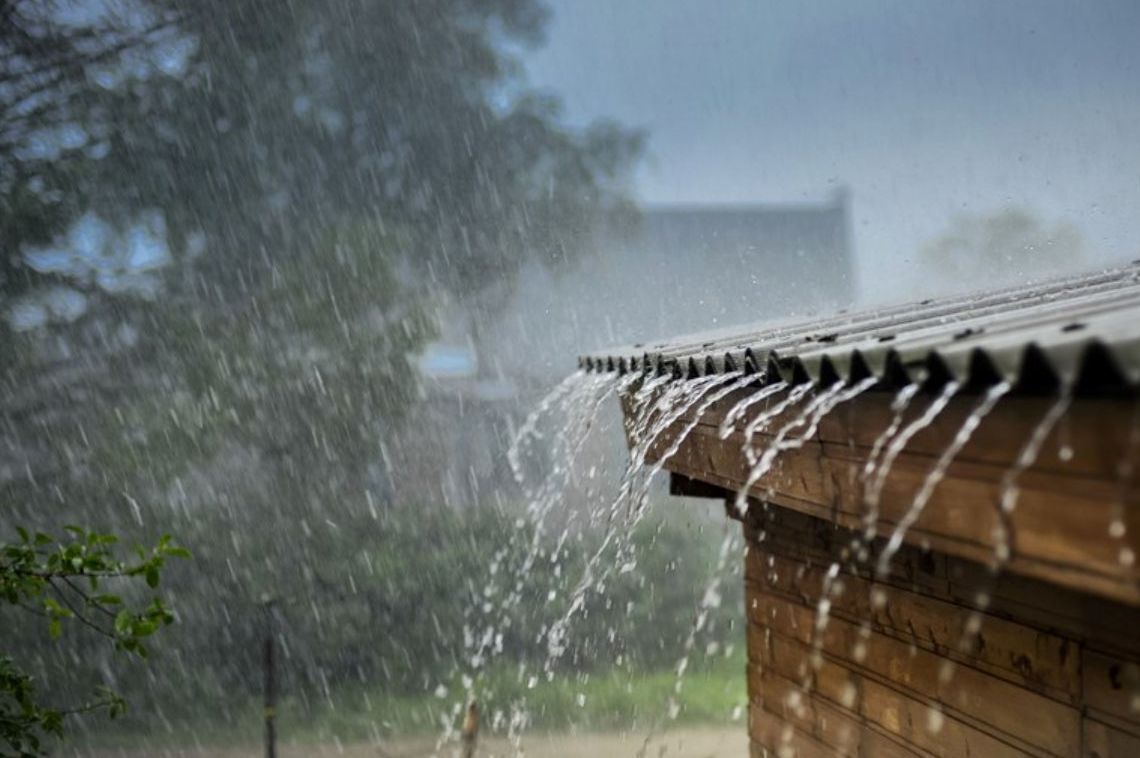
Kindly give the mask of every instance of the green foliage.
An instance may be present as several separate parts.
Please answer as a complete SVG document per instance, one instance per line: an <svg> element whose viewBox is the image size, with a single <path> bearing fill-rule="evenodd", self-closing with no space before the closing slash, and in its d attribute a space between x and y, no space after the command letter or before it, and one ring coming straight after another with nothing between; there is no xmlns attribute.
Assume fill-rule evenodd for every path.
<svg viewBox="0 0 1140 758"><path fill-rule="evenodd" d="M353 706L346 701L365 691L376 704L372 717L377 723L393 722L392 731L437 729L439 721L415 710L420 725L396 717L389 709L432 704L439 713L461 695L463 674L470 673L466 635L481 630L486 587L521 587L520 602L505 615L491 614L502 637L501 651L485 660L475 685L478 697L503 703L522 695L543 708L542 723L552 729L583 714L573 702L580 686L600 704L605 690L616 720L638 715L619 704L622 676L637 684L652 674L659 700L631 701L639 713L660 714L718 556L721 529L702 530L678 517L648 519L635 534L640 569L610 578L604 595L592 593L569 629L567 654L555 662L555 683L546 684L543 668L549 650L539 631L564 612L587 559L599 548L601 535L584 530L538 538L536 559L529 573L518 573L534 536L513 508L486 505L459 510L430 505L368 508L367 502L329 503L319 519L306 518L311 535L272 528L236 528L216 511L203 511L177 529L196 554L193 571L177 570L165 575L163 585L191 623L169 629L151 662L167 675L154 677L141 667L122 671L120 687L145 694L147 703L175 728L238 736L257 728L250 708L260 698L262 641L269 632L281 642L280 689L283 703L279 725L285 740L335 718L344 703L346 718L363 720L363 693ZM690 669L698 671L740 648L741 580L729 571L721 586L725 597L698 638ZM153 714L135 709L115 726L116 739L153 730ZM267 620L262 597L273 599L272 620ZM531 675L539 675L539 692L526 686ZM450 690L444 701L433 694L441 684ZM609 724L598 711L593 726ZM499 574L492 574L491 558L497 556ZM330 699L338 705L332 714L324 710Z"/></svg>
<svg viewBox="0 0 1140 758"><path fill-rule="evenodd" d="M157 589L168 558L189 558L189 551L174 544L169 536L163 536L150 551L138 546L133 559L124 561L113 552L118 537L67 525L68 538L60 539L17 526L18 542L0 543L0 598L17 612L43 617L51 640L60 640L66 625L74 623L112 642L114 649L145 658L148 652L144 640L175 620L173 614L156 595L146 603L125 601L120 595L106 592L108 583L121 580L141 579L150 590ZM41 752L41 735L62 736L64 715L103 709L114 719L125 712L126 702L106 687L98 687L92 700L67 710L42 705L38 698L32 677L22 672L9 656L0 657L0 741L18 755L33 755Z"/></svg>
<svg viewBox="0 0 1140 758"><path fill-rule="evenodd" d="M513 507L446 508L430 505L377 508L375 518L364 503L329 504L319 519L308 518L311 536L273 528L235 528L216 511L203 510L177 528L196 555L193 567L177 566L163 576L163 587L189 622L170 628L150 656L152 669L122 667L118 685L147 702L111 725L91 724L99 742L136 746L141 735L154 740L154 711L160 711L176 746L180 737L236 742L253 741L258 731L263 639L271 632L279 642L279 728L283 741L366 738L374 728L388 734L431 733L463 694L463 674L474 675L475 695L493 709L524 700L538 729L627 727L665 717L679 662L718 557L723 531L687 522L683 512L648 518L634 534L640 568L608 579L605 594L592 593L569 629L567 654L553 663L557 675L549 682L543 671L548 651L540 630L563 613L586 560L598 549L602 535L588 531L550 533L538 539L536 559L528 574L518 573L534 535ZM724 596L696 640L682 690L681 721L725 720L739 703L742 675L741 578L729 569L721 585ZM469 667L466 633L480 630L486 587L510 588L521 581L521 602L507 614L492 613L503 647L476 672ZM272 599L273 613L267 618L263 597ZM497 575L491 572L491 558L499 556ZM448 689L444 699L435 695L440 684Z"/></svg>
<svg viewBox="0 0 1140 758"><path fill-rule="evenodd" d="M517 667L501 665L488 672L480 708L489 718L497 712L505 714L525 704L532 731L576 731L649 730L666 722L671 698L680 706L674 723L687 724L730 723L746 707L746 662L742 647L727 655L719 655L705 660L682 678L680 694L676 693L678 679L671 670L645 670L638 667L616 668L540 680L532 686L518 675ZM288 735L291 742L318 743L363 741L375 737L378 722L384 735L438 734L442 722L450 718L454 710L453 698L431 694L394 694L381 688L345 687L334 693L332 701L307 714L298 699L287 700L280 709L283 722L303 724ZM489 724L486 732L500 731Z"/></svg>
<svg viewBox="0 0 1140 758"><path fill-rule="evenodd" d="M641 151L642 135L605 123L579 131L561 123L557 101L523 92L510 45L539 42L546 14L534 0L425 0L416 3L298 0L286 12L252 0L139 0L128 19L101 16L89 24L51 24L52 4L18 3L0 17L0 49L20 49L0 65L16 79L26 66L47 72L32 87L51 108L15 125L12 106L0 111L0 133L27 140L69 123L83 128L86 144L34 159L14 142L0 144L0 316L14 300L62 283L88 297L88 310L80 320L17 336L0 327L0 352L19 343L22 360L2 367L2 473L28 471L0 482L13 519L51 531L67 521L109 523L118 534L158 523L195 551L195 569L111 563L111 545L92 544L59 561L102 555L110 569L81 565L91 606L56 576L31 597L19 594L61 637L53 647L17 633L6 647L18 664L44 659L50 698L98 683L72 661L96 662L100 653L65 628L89 620L130 654L169 618L163 605L138 604L101 586L117 571L133 585L157 584L195 624L171 628L153 652L163 675L126 662L117 680L175 716L199 710L204 702L243 703L258 686L259 645L266 631L261 595L279 598L277 621L292 654L283 687L310 699L329 681L379 681L393 693L415 693L453 672L461 631L490 555L514 529L514 516L492 508L466 513L390 501L382 440L415 418L420 392L412 357L436 332L433 314L440 302L501 299L528 260L563 266L588 249L596 231L629 215L625 178ZM151 209L162 217L173 257L152 300L106 285L90 270L48 274L29 265L28 247L48 243L84 213L94 213L121 233ZM518 618L507 635L510 655L535 655L537 644ZM591 615L610 624L590 634L601 642L620 621L620 608ZM527 607L541 607L547 562L537 570ZM184 65L162 66L160 58L184 49ZM592 538L583 537L569 560L580 562Z"/></svg>

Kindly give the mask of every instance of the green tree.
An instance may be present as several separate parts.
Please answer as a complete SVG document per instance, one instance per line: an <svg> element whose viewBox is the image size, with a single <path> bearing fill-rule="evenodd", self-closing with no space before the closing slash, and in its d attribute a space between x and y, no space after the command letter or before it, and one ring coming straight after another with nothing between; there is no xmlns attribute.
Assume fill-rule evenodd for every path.
<svg viewBox="0 0 1140 758"><path fill-rule="evenodd" d="M195 622L173 649L207 662L217 693L248 690L247 644L259 634L252 608L263 592L299 597L315 620L296 623L298 679L315 683L330 670L376 676L392 659L367 654L367 641L333 633L361 628L350 592L362 568L333 557L382 540L386 522L380 434L414 419L419 387L409 358L434 332L434 306L441 298L494 302L528 261L565 266L588 248L596 232L629 216L625 177L641 149L642 135L605 123L579 131L561 124L556 100L526 92L509 49L539 43L546 14L534 0L424 0L411 3L304 0L283 5L249 0L149 0L103 5L93 18L60 20L53 5L14 1L0 4L0 44L10 44L5 76L31 93L29 103L0 85L0 130L11 136L0 155L0 256L0 312L56 287L83 295L83 315L19 333L0 320L0 342L19 347L24 359L2 366L0 488L17 522L49 531L70 518L128 535L160 525L179 534L201 559L168 578L168 592ZM125 252L131 235L146 218L169 260L141 286ZM66 249L65 231L80 218L96 219L108 228L100 250L53 263L43 248ZM401 530L407 551L424 561L431 521Z"/></svg>
<svg viewBox="0 0 1140 758"><path fill-rule="evenodd" d="M146 658L146 640L161 627L173 623L174 617L157 595L149 603L125 601L120 595L107 592L107 585L118 580L138 578L151 590L157 589L167 558L190 556L166 535L149 551L138 547L136 560L127 562L114 555L115 536L91 532L77 526L67 526L70 537L61 540L40 532L33 534L19 527L17 542L0 544L0 600L17 614L29 614L41 617L52 640L60 639L65 623L72 622L111 642L116 650ZM42 736L62 736L64 718L70 714L106 709L113 718L125 712L126 701L107 687L99 687L91 699L62 708L45 704L37 692L34 680L7 655L0 655L0 743L6 744L6 750L19 755L37 755L43 750ZM10 628L11 618L6 618L5 627Z"/></svg>

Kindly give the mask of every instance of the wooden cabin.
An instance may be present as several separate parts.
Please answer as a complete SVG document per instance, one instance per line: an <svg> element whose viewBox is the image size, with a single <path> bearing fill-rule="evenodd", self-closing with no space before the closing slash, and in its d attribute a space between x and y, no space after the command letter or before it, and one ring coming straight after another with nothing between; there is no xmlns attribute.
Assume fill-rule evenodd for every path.
<svg viewBox="0 0 1140 758"><path fill-rule="evenodd" d="M752 330L705 335L583 357L588 370L634 373L622 398L631 445L638 444L639 413L634 392L653 376L668 374L682 380L736 371L746 374L705 386L702 396L648 445L648 462L658 461L688 429L675 453L665 461L674 494L722 498L747 537L745 563L750 739L753 756L1140 756L1140 487L1136 478L1140 455L1140 266L1037 286ZM753 455L783 447L770 469L748 487L743 509L737 496L753 470L744 450L745 432L762 413L772 417L754 430ZM763 392L726 439L718 432L728 413Z"/></svg>

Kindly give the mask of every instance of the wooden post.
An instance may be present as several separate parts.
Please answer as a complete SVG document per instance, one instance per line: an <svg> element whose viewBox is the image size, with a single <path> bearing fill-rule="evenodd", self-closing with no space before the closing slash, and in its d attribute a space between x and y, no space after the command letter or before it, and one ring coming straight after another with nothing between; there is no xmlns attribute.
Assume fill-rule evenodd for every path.
<svg viewBox="0 0 1140 758"><path fill-rule="evenodd" d="M479 715L477 702L472 699L467 708L461 732L463 747L463 758L474 758L476 749L479 726Z"/></svg>
<svg viewBox="0 0 1140 758"><path fill-rule="evenodd" d="M275 723L276 691L275 648L272 600L266 600L264 605L266 618L263 645L264 707L265 735L265 752L266 758L276 758L276 738Z"/></svg>

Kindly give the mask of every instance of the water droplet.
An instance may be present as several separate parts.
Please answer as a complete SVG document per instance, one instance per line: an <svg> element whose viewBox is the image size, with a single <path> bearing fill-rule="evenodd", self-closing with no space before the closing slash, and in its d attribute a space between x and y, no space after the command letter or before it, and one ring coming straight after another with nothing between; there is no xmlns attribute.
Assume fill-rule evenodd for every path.
<svg viewBox="0 0 1140 758"><path fill-rule="evenodd" d="M927 728L930 733L936 735L940 733L944 725L944 716L939 707L930 707L927 713Z"/></svg>
<svg viewBox="0 0 1140 758"><path fill-rule="evenodd" d="M887 595L885 591L877 587L872 590L871 597L871 601L872 607L876 610L882 610L887 604Z"/></svg>
<svg viewBox="0 0 1140 758"><path fill-rule="evenodd" d="M844 683L840 695L840 702L844 707L850 709L855 707L858 691L852 682L849 681Z"/></svg>

